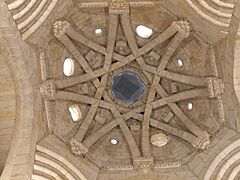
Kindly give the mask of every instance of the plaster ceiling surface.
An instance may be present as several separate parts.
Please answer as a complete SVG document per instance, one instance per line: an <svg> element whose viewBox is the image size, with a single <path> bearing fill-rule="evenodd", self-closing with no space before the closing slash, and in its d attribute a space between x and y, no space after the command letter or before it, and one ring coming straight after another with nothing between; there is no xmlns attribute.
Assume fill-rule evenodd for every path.
<svg viewBox="0 0 240 180"><path fill-rule="evenodd" d="M152 4L136 3L134 7L129 7L128 2L112 1L107 8L95 2L95 7L81 5L71 10L67 17L55 21L52 26L52 37L47 46L40 51L43 82L41 92L45 100L45 105L50 131L59 139L69 145L69 150L77 157L83 157L101 169L114 170L131 170L136 169L142 172L148 172L155 168L159 168L163 166L176 167L187 164L195 155L208 147L224 123L222 102L223 84L218 75L213 48L211 44L206 42L199 34L195 34L190 22L185 19L179 19L159 4ZM136 73L145 84L143 96L132 104L125 104L113 96L112 89L113 77L124 72ZM152 145L149 138L159 133L163 133L170 141L164 146L160 147ZM65 58L72 58L74 62L74 74L65 78L63 72L63 66ZM136 28L139 24L152 29L153 33L150 38L141 38L136 32ZM68 108L73 104L79 107L82 117L79 121L73 123ZM95 29L102 29L101 36L95 34ZM113 145L110 140L118 140ZM179 60L183 63L178 65Z"/></svg>

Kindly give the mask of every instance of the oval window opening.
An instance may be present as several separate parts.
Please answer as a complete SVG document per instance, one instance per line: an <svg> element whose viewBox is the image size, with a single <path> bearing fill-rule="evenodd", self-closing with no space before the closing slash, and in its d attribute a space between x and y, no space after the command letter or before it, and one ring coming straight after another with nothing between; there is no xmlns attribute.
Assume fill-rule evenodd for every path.
<svg viewBox="0 0 240 180"><path fill-rule="evenodd" d="M142 25L138 25L136 28L136 32L139 37L147 39L145 38L147 38L151 37L153 33L153 30L147 27Z"/></svg>
<svg viewBox="0 0 240 180"><path fill-rule="evenodd" d="M99 28L95 30L95 35L98 37L102 36L103 32L103 30Z"/></svg>
<svg viewBox="0 0 240 180"><path fill-rule="evenodd" d="M183 61L181 59L177 59L176 64L177 67L182 67L183 65Z"/></svg>
<svg viewBox="0 0 240 180"><path fill-rule="evenodd" d="M193 104L192 103L188 103L187 108L190 112L193 108Z"/></svg>
<svg viewBox="0 0 240 180"><path fill-rule="evenodd" d="M112 139L110 140L111 144L115 145L119 143L118 142L116 139Z"/></svg>
<svg viewBox="0 0 240 180"><path fill-rule="evenodd" d="M78 105L72 105L69 107L69 111L71 115L73 121L75 122L81 119L82 118L82 114L80 109Z"/></svg>
<svg viewBox="0 0 240 180"><path fill-rule="evenodd" d="M63 65L63 72L65 76L69 76L73 75L74 71L74 60L70 58L66 58Z"/></svg>

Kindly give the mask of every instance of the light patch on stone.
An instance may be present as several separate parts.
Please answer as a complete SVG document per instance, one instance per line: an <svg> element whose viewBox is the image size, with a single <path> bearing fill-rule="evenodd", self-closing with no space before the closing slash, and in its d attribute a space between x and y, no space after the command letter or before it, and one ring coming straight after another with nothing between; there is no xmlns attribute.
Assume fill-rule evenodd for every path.
<svg viewBox="0 0 240 180"><path fill-rule="evenodd" d="M156 134L150 137L152 138L150 138L151 144L153 144L155 146L160 147L165 146L170 140L170 138L169 137L162 133L157 133L159 134Z"/></svg>

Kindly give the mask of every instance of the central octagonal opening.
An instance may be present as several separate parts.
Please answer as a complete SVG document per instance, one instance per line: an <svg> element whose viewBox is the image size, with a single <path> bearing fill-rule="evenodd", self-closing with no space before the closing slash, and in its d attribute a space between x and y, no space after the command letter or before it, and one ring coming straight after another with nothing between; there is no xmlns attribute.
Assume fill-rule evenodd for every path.
<svg viewBox="0 0 240 180"><path fill-rule="evenodd" d="M126 71L121 73L120 73L113 78L112 85L112 93L114 97L128 105L130 105L139 100L142 98L145 88L144 82L141 79L136 73Z"/></svg>

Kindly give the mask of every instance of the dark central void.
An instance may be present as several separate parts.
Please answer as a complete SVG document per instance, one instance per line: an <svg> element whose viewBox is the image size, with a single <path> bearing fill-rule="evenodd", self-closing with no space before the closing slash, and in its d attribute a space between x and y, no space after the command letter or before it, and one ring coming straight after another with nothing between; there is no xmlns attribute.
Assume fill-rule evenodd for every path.
<svg viewBox="0 0 240 180"><path fill-rule="evenodd" d="M112 93L114 97L128 105L130 105L140 99L143 95L145 87L144 83L137 74L133 73L134 72L129 72L125 71L127 72L123 72L117 75L113 78L112 87Z"/></svg>

